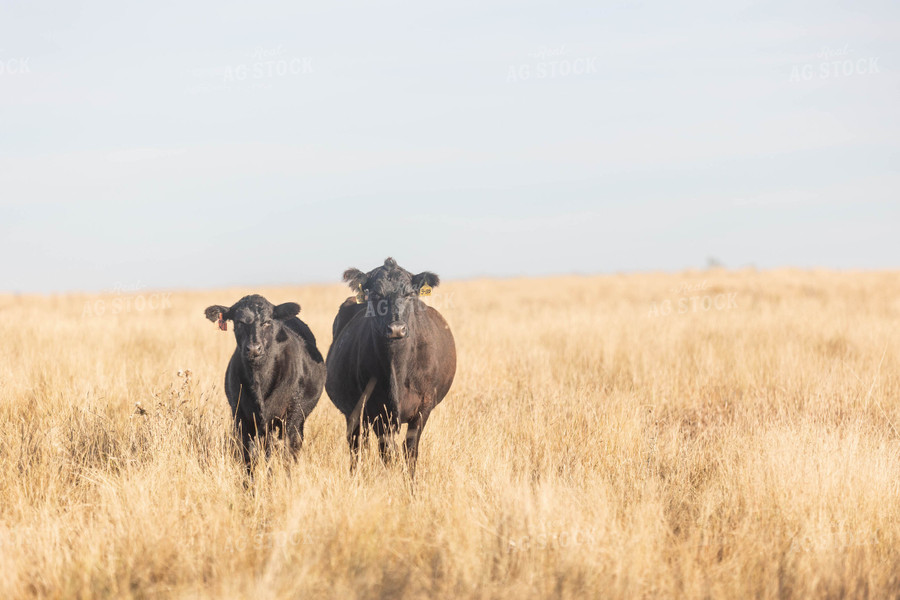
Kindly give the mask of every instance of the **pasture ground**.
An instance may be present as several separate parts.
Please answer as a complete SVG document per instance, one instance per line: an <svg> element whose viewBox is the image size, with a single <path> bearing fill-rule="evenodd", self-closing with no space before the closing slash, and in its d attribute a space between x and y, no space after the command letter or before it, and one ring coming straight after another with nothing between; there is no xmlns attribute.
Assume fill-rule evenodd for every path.
<svg viewBox="0 0 900 600"><path fill-rule="evenodd" d="M332 318L349 290L341 285L162 293L146 291L102 295L0 296L0 597L433 598L732 597L899 596L900 583L900 274L783 270L766 272L713 270L681 273L446 282L429 301L445 315L455 334L459 356L456 382L425 430L414 494L399 462L384 467L370 448L356 474L350 475L344 421L325 395L307 423L306 445L295 465L278 454L258 468L249 486L234 452L222 379L235 339L202 317L207 304L230 304L253 290L277 302L298 301L324 355L330 343Z"/></svg>

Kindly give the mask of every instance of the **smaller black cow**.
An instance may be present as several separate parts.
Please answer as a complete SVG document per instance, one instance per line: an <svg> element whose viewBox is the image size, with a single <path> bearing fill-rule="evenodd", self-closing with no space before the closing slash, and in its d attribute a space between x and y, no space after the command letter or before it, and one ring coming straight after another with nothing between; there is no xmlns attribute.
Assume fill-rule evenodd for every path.
<svg viewBox="0 0 900 600"><path fill-rule="evenodd" d="M411 475L414 476L420 438L432 410L446 395L454 378L456 366L455 343L448 324L438 312L418 299L423 289L438 286L440 279L435 273L425 272L415 275L398 266L391 257L383 265L367 273L351 268L344 273L344 279L357 294L357 298L350 297L341 305L333 325L333 342L328 352L326 389L331 400L346 417L348 441L353 455L357 454L361 436L371 425L378 437L382 455L386 454L390 436L404 423L408 424L404 448Z"/></svg>
<svg viewBox="0 0 900 600"><path fill-rule="evenodd" d="M250 466L250 449L253 439L260 434L267 443L267 433L273 432L281 439L286 432L289 447L294 454L302 445L305 419L316 406L323 390L326 372L322 356L317 348L314 335L306 324L296 317L301 307L291 302L275 306L260 295L248 295L230 307L212 305L204 311L209 321L218 322L221 329L227 329L227 320L233 321L237 346L228 365L225 377L225 391L234 416L234 426L241 440L245 463Z"/></svg>

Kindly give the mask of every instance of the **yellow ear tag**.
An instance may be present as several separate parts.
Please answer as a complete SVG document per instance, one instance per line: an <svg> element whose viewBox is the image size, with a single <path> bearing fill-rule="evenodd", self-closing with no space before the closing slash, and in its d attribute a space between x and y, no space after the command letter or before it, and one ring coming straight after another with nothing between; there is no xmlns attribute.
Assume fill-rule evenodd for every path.
<svg viewBox="0 0 900 600"><path fill-rule="evenodd" d="M357 292L356 291L355 299L357 304L361 304L365 302L365 294L362 289L361 284L359 284L359 288Z"/></svg>
<svg viewBox="0 0 900 600"><path fill-rule="evenodd" d="M432 287L426 284L420 288L419 292L419 296L430 296L432 292Z"/></svg>

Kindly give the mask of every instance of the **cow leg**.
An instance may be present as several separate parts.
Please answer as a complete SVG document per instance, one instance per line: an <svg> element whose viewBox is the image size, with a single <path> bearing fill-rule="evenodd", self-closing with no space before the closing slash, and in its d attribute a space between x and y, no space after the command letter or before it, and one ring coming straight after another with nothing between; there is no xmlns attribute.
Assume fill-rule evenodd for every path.
<svg viewBox="0 0 900 600"><path fill-rule="evenodd" d="M250 445L252 441L250 430L247 422L242 419L239 415L235 415L233 422L235 436L240 446L240 450L244 463L249 475L251 460Z"/></svg>
<svg viewBox="0 0 900 600"><path fill-rule="evenodd" d="M287 442L293 456L296 457L296 456L302 448L304 437L304 422L302 421L292 427L289 432Z"/></svg>
<svg viewBox="0 0 900 600"><path fill-rule="evenodd" d="M375 377L370 378L354 408L346 418L347 424L347 438L351 453L351 471L352 473L359 458L360 435L366 436L367 434L369 423L365 416L365 411L368 400L372 393L377 382Z"/></svg>
<svg viewBox="0 0 900 600"><path fill-rule="evenodd" d="M271 456L272 452L278 441L283 438L284 423L279 419L273 419L270 423L265 426L262 437L264 451L267 461Z"/></svg>
<svg viewBox="0 0 900 600"><path fill-rule="evenodd" d="M242 454L246 470L250 474L252 470L251 467L251 446L253 442L253 437L246 427L238 427L238 435L240 442Z"/></svg>
<svg viewBox="0 0 900 600"><path fill-rule="evenodd" d="M285 424L285 443L291 454L295 459L302 447L304 436L305 415L299 411L297 413L289 416Z"/></svg>
<svg viewBox="0 0 900 600"><path fill-rule="evenodd" d="M404 455L406 459L411 479L415 477L415 473L418 453L418 447L422 432L429 416L428 412L419 412L408 423L408 427L403 444Z"/></svg>
<svg viewBox="0 0 900 600"><path fill-rule="evenodd" d="M361 446L365 445L368 438L369 422L364 420L361 424L357 418L352 421L348 420L347 426L348 430L347 438L351 456L351 462L350 469L351 473L355 471L356 466L360 459L360 452Z"/></svg>
<svg viewBox="0 0 900 600"><path fill-rule="evenodd" d="M394 418L382 415L375 419L373 426L373 431L378 437L380 454L383 462L388 463L396 448L394 441L394 436L399 428Z"/></svg>

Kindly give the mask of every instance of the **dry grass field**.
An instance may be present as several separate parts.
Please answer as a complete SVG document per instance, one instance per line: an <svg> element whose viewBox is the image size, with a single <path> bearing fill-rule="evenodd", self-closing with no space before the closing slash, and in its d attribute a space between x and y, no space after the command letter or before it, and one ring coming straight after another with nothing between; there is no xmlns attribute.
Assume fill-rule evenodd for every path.
<svg viewBox="0 0 900 600"><path fill-rule="evenodd" d="M152 298L153 291L98 296L0 296L0 597L424 598L897 597L900 588L900 273L770 272L712 270L700 272L446 282L429 301L443 312L456 337L459 358L456 382L425 430L414 489L399 462L383 465L371 447L352 475L343 419L325 395L307 423L306 445L295 463L277 452L248 480L234 450L222 380L235 340L202 317L207 304L230 304L253 290L276 302L299 301L324 353L330 344L332 318L348 291L343 285L185 292Z"/></svg>

